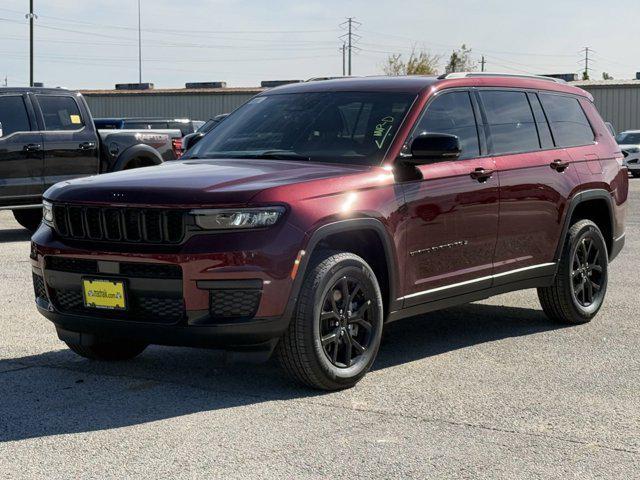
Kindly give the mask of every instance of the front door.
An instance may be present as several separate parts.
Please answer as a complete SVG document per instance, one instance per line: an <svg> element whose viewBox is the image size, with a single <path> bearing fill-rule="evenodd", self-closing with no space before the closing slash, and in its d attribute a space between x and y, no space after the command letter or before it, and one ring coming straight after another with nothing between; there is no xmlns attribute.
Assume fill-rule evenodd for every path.
<svg viewBox="0 0 640 480"><path fill-rule="evenodd" d="M93 126L85 124L92 119L84 117L76 100L73 96L65 95L46 95L42 94L36 96L44 125L44 183L46 188L60 181L93 175L99 172L99 164L97 138Z"/></svg>
<svg viewBox="0 0 640 480"><path fill-rule="evenodd" d="M406 241L407 249L404 303L405 307L485 288L491 285L492 266L498 226L498 182L493 159L482 156L480 134L476 119L479 113L470 92L464 91L441 92L428 105L423 116L412 133L411 138L423 132L455 134L461 142L462 154L458 159L419 166L421 180L407 182L403 186L407 210Z"/></svg>
<svg viewBox="0 0 640 480"><path fill-rule="evenodd" d="M0 206L38 204L43 191L43 143L42 136L37 129L28 98L20 94L10 95L0 95L0 122L2 132L0 136Z"/></svg>

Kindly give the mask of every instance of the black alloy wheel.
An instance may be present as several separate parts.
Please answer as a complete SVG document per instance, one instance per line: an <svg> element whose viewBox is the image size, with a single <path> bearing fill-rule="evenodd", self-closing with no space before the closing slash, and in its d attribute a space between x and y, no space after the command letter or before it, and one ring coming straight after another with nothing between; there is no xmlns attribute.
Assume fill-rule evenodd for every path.
<svg viewBox="0 0 640 480"><path fill-rule="evenodd" d="M328 291L324 298L322 310L320 314L320 330L321 342L324 352L333 365L340 368L348 368L360 360L369 347L371 342L375 319L372 318L371 311L372 301L365 292L359 280L355 278L345 276L339 279Z"/></svg>
<svg viewBox="0 0 640 480"><path fill-rule="evenodd" d="M591 236L584 236L576 247L573 255L572 268L572 290L574 299L582 308L587 308L600 301L600 297L603 291L603 265L606 260L604 253Z"/></svg>

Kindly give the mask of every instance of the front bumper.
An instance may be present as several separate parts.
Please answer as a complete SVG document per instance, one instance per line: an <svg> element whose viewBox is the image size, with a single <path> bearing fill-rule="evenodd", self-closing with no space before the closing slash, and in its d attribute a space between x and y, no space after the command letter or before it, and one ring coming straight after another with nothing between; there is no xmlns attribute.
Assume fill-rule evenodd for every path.
<svg viewBox="0 0 640 480"><path fill-rule="evenodd" d="M89 343L98 338L126 338L150 344L237 349L270 346L285 332L289 321L289 299L292 288L291 270L303 235L292 227L286 225L277 230L235 234L196 236L172 252L161 252L162 247L141 248L137 251L106 251L107 247L122 250L135 248L104 244L101 251L94 250L101 244L80 245L76 242L62 243L48 226L41 227L33 237L31 257L37 307L41 314L53 322L62 340ZM85 307L81 287L83 278L101 278L122 280L126 282L129 309L125 312L99 311Z"/></svg>

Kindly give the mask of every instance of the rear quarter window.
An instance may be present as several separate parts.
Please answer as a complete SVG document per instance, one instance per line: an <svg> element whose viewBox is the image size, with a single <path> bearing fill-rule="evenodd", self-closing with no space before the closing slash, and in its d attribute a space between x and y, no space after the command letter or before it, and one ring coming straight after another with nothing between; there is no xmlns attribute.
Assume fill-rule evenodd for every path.
<svg viewBox="0 0 640 480"><path fill-rule="evenodd" d="M50 131L54 131L77 130L82 128L84 124L78 105L73 97L63 96L56 96L38 95L37 98L44 120L45 130Z"/></svg>
<svg viewBox="0 0 640 480"><path fill-rule="evenodd" d="M595 137L593 130L579 102L576 98L563 95L544 93L540 93L539 96L547 116L555 141L557 147L571 147L587 145L593 143Z"/></svg>

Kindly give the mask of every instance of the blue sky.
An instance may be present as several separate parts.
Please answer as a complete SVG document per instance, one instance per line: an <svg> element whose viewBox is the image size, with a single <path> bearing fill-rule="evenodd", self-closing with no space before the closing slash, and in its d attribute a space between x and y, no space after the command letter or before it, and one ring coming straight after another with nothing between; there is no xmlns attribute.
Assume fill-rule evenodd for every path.
<svg viewBox="0 0 640 480"><path fill-rule="evenodd" d="M473 49L474 59L485 54L488 70L518 73L576 72L580 70L581 51L586 45L594 49L592 77L599 78L604 70L618 78L632 78L640 68L640 30L629 27L640 15L640 1L622 0L609 4L592 0L540 0L533 2L497 0L448 2L424 0L387 1L371 0L342 1L242 0L142 0L143 20L143 80L155 83L156 87L181 87L188 81L227 81L229 86L254 86L264 79L304 78L342 74L340 24L350 15L362 23L356 33L360 36L353 59L354 75L380 74L383 61L392 52L407 53L414 45L446 58L453 48L465 43ZM71 88L113 88L114 83L137 82L137 0L84 1L77 0L36 0L36 81L42 81L48 86L65 86ZM0 0L0 85L7 76L9 85L25 84L28 79L28 29L24 14L28 8L28 0Z"/></svg>

